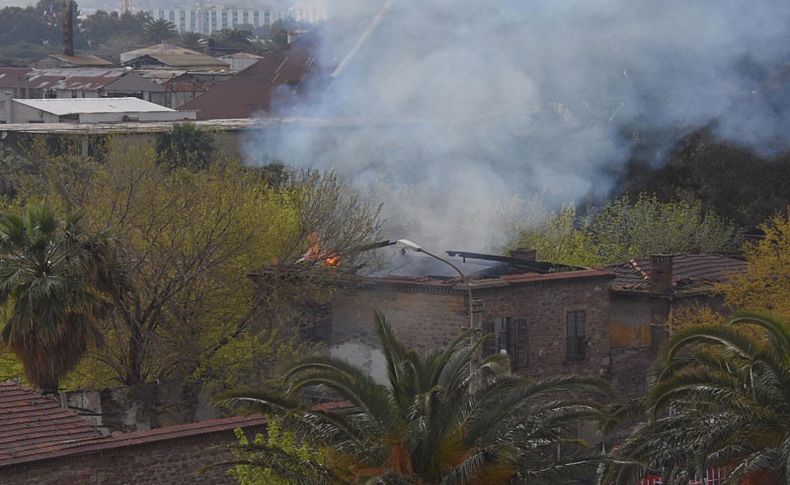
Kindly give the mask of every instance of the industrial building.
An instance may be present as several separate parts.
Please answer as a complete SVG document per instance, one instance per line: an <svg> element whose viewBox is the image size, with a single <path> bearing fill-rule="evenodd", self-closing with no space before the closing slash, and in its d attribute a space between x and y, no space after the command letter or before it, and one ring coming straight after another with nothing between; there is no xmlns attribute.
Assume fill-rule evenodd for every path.
<svg viewBox="0 0 790 485"><path fill-rule="evenodd" d="M3 108L0 112L0 123L18 124L31 123L108 123L185 121L193 120L197 117L194 111L178 111L136 98L84 98L62 99L11 99L3 102Z"/></svg>

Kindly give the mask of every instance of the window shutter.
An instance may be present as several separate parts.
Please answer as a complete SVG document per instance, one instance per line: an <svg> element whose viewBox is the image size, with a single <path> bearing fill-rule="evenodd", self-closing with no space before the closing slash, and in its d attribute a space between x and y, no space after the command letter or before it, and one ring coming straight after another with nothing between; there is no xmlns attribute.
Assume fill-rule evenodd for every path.
<svg viewBox="0 0 790 485"><path fill-rule="evenodd" d="M525 318L515 318L513 326L514 331L513 346L513 355L511 356L514 368L526 368L529 363L529 331L528 320Z"/></svg>
<svg viewBox="0 0 790 485"><path fill-rule="evenodd" d="M492 355L496 350L496 336L492 334L494 334L495 324L493 320L483 322L481 327L483 336L490 339L483 345L482 352L485 357Z"/></svg>

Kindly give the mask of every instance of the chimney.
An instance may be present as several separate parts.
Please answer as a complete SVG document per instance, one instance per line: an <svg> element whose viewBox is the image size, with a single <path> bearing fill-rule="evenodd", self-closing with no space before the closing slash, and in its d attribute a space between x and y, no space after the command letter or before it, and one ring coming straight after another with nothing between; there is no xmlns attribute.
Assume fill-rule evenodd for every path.
<svg viewBox="0 0 790 485"><path fill-rule="evenodd" d="M70 0L63 0L62 27L62 34L63 54L67 56L74 56L74 18L75 14L74 9L74 1Z"/></svg>
<svg viewBox="0 0 790 485"><path fill-rule="evenodd" d="M514 259L520 259L526 261L537 261L537 250L535 249L518 248L510 251L510 257Z"/></svg>
<svg viewBox="0 0 790 485"><path fill-rule="evenodd" d="M673 291L673 255L653 255L651 258L651 264L650 277L652 282L651 289L654 292L664 294L671 294Z"/></svg>

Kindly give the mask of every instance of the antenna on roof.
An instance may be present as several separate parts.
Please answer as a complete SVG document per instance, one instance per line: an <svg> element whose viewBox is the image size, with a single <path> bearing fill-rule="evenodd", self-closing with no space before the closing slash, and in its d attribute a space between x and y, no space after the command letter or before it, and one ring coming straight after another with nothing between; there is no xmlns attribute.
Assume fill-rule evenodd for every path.
<svg viewBox="0 0 790 485"><path fill-rule="evenodd" d="M358 51L367 41L367 40L384 18L390 9L395 0L387 0L373 19L369 23L347 55L343 58L334 71L330 75L331 78L335 78L340 75L347 65L356 55Z"/></svg>

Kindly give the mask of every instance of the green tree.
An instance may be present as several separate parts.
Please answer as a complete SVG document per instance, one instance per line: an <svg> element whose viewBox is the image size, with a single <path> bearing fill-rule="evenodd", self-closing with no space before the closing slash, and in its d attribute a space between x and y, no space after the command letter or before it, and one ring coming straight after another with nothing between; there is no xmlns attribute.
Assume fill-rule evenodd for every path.
<svg viewBox="0 0 790 485"><path fill-rule="evenodd" d="M215 50L226 52L237 52L251 49L254 45L252 33L246 30L232 29L224 29L211 36L211 47Z"/></svg>
<svg viewBox="0 0 790 485"><path fill-rule="evenodd" d="M723 140L715 135L715 127L707 127L683 136L670 153L658 147L651 147L651 134L644 133L636 147L632 159L627 163L614 186L619 190L633 196L643 192L654 193L663 201L678 200L700 200L709 208L721 217L726 217L742 227L749 228L756 226L790 204L790 184L785 183L790 177L790 152L785 150L772 156L766 156L751 148ZM663 141L666 134L658 134L652 138ZM662 163L655 163L659 156Z"/></svg>
<svg viewBox="0 0 790 485"><path fill-rule="evenodd" d="M611 453L618 465L609 466L604 475L604 483L634 484L646 470L662 474L668 483L685 483L699 476L706 467L725 466L733 468L730 483L759 483L764 485L786 483L790 476L790 355L790 323L765 316L745 314L732 320L729 325L701 325L688 327L675 334L665 348L658 379L645 400L650 420L635 427L628 438Z"/></svg>
<svg viewBox="0 0 790 485"><path fill-rule="evenodd" d="M101 341L98 324L110 306L107 300L121 288L120 273L114 259L112 241L106 233L90 234L84 230L80 216L72 215L61 221L48 204L30 206L23 215L8 213L0 215L0 303L6 307L6 320L0 334L0 343L17 355L23 364L25 375L29 382L45 390L56 389L60 380L78 364L87 349Z"/></svg>
<svg viewBox="0 0 790 485"><path fill-rule="evenodd" d="M321 476L321 468L325 466L328 459L326 452L311 448L307 443L299 441L296 432L283 430L278 419L270 419L267 423L266 435L256 434L251 442L241 429L236 429L235 433L239 441L234 450L234 461L240 463L228 472L229 476L237 480L240 485L290 485L299 480L308 478L312 480L310 484L318 483L329 476ZM271 467L267 467L265 462L258 462L259 450L263 450L264 454L278 454L281 458ZM309 467L309 463L318 463L319 467Z"/></svg>
<svg viewBox="0 0 790 485"><path fill-rule="evenodd" d="M610 203L597 213L583 218L578 216L574 207L570 206L557 213L550 214L540 223L524 232L519 243L523 247L535 248L542 259L580 266L593 266L610 264L661 253L718 253L735 251L740 241L740 234L735 227L705 209L699 201L660 202L655 196L642 194L635 200L623 197Z"/></svg>
<svg viewBox="0 0 790 485"><path fill-rule="evenodd" d="M228 395L223 403L238 404L284 416L286 429L303 431L302 439L314 449L327 448L329 452L327 464L314 460L302 461L312 474L289 483L504 483L512 479L527 480L531 483L556 483L592 472L597 464L596 454L568 437L568 431L581 420L602 418L599 405L592 401L579 399L584 392L603 392L608 388L598 379L568 376L532 381L510 374L507 358L497 354L480 363L478 353L486 338L474 338L474 332L465 332L447 347L422 356L403 346L383 317L377 314L375 328L385 356L389 379L388 386L377 383L362 370L339 359L319 355L303 359L289 366L284 376L286 394L239 392ZM317 409L298 397L303 389L323 385L354 406L344 413ZM267 448L256 449L256 462L275 470L281 460L281 454Z"/></svg>
<svg viewBox="0 0 790 485"><path fill-rule="evenodd" d="M175 25L171 22L164 19L152 19L145 24L143 33L145 40L155 43L160 43L173 38L178 35Z"/></svg>
<svg viewBox="0 0 790 485"><path fill-rule="evenodd" d="M201 34L196 32L183 32L179 37L177 43L181 46L185 48L197 51L202 51L206 46L206 41L205 37Z"/></svg>
<svg viewBox="0 0 790 485"><path fill-rule="evenodd" d="M160 136L157 145L157 159L159 164L171 170L182 168L187 168L191 170L199 170L207 168L214 158L216 152L212 135L207 131L192 123L181 123L174 125L170 131Z"/></svg>

